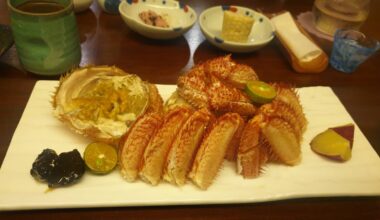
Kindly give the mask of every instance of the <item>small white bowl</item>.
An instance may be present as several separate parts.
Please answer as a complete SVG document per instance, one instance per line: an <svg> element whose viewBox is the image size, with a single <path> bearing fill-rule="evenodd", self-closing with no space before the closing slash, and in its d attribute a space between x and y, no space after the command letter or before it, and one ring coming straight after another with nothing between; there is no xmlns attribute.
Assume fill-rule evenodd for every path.
<svg viewBox="0 0 380 220"><path fill-rule="evenodd" d="M253 10L249 8L237 6L217 6L209 8L202 12L199 18L199 22L200 26L202 32L210 43L221 49L231 52L251 52L257 50L262 47L269 43L274 37L274 33L275 29L270 20L264 15ZM240 14L247 16L252 17L255 21L250 34L246 43L242 43L225 40L221 37L222 28L224 12L225 10L229 10L234 12Z"/></svg>
<svg viewBox="0 0 380 220"><path fill-rule="evenodd" d="M93 0L73 0L74 7L74 11L77 12L81 12L87 10L91 4L92 4Z"/></svg>
<svg viewBox="0 0 380 220"><path fill-rule="evenodd" d="M193 26L197 19L197 15L195 11L190 7L173 0L125 0L120 3L119 7L119 11L124 21L128 27L140 34L146 37L156 39L172 39L180 36L185 33ZM140 19L139 14L144 11L149 11L147 10L151 10L155 12L160 15L164 15L170 27L168 28L157 27L146 24Z"/></svg>

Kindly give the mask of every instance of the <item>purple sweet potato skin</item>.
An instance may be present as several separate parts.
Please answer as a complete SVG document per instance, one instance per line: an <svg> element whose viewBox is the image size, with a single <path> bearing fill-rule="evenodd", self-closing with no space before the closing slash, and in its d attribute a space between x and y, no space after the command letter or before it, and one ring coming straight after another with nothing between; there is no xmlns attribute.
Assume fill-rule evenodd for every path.
<svg viewBox="0 0 380 220"><path fill-rule="evenodd" d="M354 128L355 128L354 124L347 124L349 125L345 125L336 127L329 128L331 129L350 142L350 147L352 150L354 135Z"/></svg>

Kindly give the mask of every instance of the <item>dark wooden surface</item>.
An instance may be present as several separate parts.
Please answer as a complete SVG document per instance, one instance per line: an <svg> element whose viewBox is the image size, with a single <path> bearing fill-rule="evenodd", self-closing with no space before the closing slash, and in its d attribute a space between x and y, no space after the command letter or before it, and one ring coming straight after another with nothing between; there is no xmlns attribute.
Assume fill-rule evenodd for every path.
<svg viewBox="0 0 380 220"><path fill-rule="evenodd" d="M101 11L95 0L90 10L76 15L81 38L82 54L81 65L116 65L129 72L140 75L144 79L155 83L174 84L179 75L187 70L194 64L206 59L226 54L207 43L201 33L197 24L183 37L169 41L158 41L147 39L136 34L126 27L119 15L110 15ZM338 198L319 198L297 199L263 203L234 205L177 206L165 207L147 207L45 210L10 212L0 212L0 219L92 219L241 219L380 219L380 197L340 197ZM248 54L231 55L236 61L253 66L262 80L269 81L284 81L300 86L331 86L379 155L380 155L380 98L379 92L380 72L380 53L375 55L362 65L352 74L339 73L330 67L321 74L300 74L293 71L274 40L266 47L256 52ZM17 56L14 46L0 58L0 165L3 160L14 132L35 82L46 77L39 77L23 71L18 62ZM311 9L313 1L299 0L225 1L215 0L203 1L189 0L184 2L192 6L200 14L204 9L214 5L223 4L245 5L269 14L288 9L295 15ZM362 28L365 33L380 40L380 1L372 0L369 18ZM9 24L9 15L5 1L0 1L0 24ZM315 37L315 40L329 53L332 44ZM57 80L58 76L46 79Z"/></svg>

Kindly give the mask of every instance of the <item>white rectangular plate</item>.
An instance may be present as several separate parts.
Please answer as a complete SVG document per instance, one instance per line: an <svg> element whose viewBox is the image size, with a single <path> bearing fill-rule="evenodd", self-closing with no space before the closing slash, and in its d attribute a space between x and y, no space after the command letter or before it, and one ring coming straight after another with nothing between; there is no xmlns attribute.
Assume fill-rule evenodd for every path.
<svg viewBox="0 0 380 220"><path fill-rule="evenodd" d="M164 182L156 186L151 186L140 181L129 183L123 180L117 170L108 175L100 176L86 172L81 181L71 186L47 191L47 185L34 180L30 173L31 166L36 157L45 148L55 149L58 153L78 149L82 154L86 145L91 141L72 132L52 115L52 108L50 102L54 89L57 85L57 81L39 81L34 88L12 140L0 171L0 210L99 207L169 205L247 203L306 197L337 196L380 196L380 159L363 134L356 125L355 130L352 160L342 163L328 160L312 152L309 145L310 140L317 134L330 127L354 122L343 106L330 88L326 87L311 87L299 89L300 98L309 123L302 146L303 158L301 163L297 166L291 167L283 165L268 164L265 168L265 172L257 179L246 180L236 173L233 163L225 162L215 181L207 191L201 191L190 183L182 187L177 187ZM172 85L157 85L164 100L177 88Z"/></svg>

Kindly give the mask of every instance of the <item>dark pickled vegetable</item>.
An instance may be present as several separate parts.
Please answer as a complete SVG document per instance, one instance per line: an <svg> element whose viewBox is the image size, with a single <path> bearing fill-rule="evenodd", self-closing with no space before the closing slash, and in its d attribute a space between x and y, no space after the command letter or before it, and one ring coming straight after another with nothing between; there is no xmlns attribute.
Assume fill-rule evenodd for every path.
<svg viewBox="0 0 380 220"><path fill-rule="evenodd" d="M58 156L54 150L48 149L44 149L42 153L40 153L34 162L32 166L32 168L30 172L32 176L40 181L47 181L48 177L50 177L51 174L54 168L56 160L58 159Z"/></svg>
<svg viewBox="0 0 380 220"><path fill-rule="evenodd" d="M48 182L49 187L57 187L69 184L76 181L77 180L84 174L85 170L85 164L78 150L74 150L70 152L61 153L56 161L55 166L47 182Z"/></svg>
<svg viewBox="0 0 380 220"><path fill-rule="evenodd" d="M62 153L58 156L55 151L50 149L45 149L37 158L34 162L32 166L31 173L32 176L39 180L47 183L49 187L58 187L73 183L80 179L83 175L85 171L85 165L83 160L80 154L76 149L72 151Z"/></svg>

